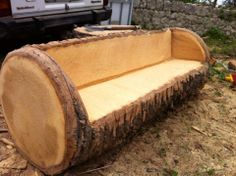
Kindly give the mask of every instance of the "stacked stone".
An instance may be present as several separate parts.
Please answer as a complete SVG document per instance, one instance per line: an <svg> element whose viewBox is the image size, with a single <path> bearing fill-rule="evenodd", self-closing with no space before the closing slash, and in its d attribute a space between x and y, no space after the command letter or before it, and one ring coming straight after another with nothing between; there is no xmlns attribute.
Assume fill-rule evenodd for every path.
<svg viewBox="0 0 236 176"><path fill-rule="evenodd" d="M213 27L217 27L223 31L228 35L235 36L236 38L236 15L233 15L235 19L222 18L222 14L236 14L236 10L229 10L218 8L214 8L210 6L185 3L181 1L159 0L134 0L133 21L134 23L139 24L148 29L159 29L169 27L182 27L190 29L196 32L201 35L205 33L208 30Z"/></svg>

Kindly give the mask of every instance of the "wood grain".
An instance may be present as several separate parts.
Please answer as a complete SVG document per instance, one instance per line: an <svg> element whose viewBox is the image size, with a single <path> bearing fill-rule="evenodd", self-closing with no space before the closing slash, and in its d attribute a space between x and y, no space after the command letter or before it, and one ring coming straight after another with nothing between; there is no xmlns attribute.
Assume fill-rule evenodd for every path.
<svg viewBox="0 0 236 176"><path fill-rule="evenodd" d="M162 62L166 59L171 57L171 33L169 29L165 32L161 33L155 33L144 35L111 38L85 43L69 45L70 46L53 47L46 50L49 55L55 59L65 72L73 81L77 87L85 87L117 77L126 73L131 72L144 67Z"/></svg>
<svg viewBox="0 0 236 176"><path fill-rule="evenodd" d="M175 59L170 60L162 63L124 75L124 76L101 83L81 89L79 89L79 93L86 108L90 122L98 120L104 117L108 114L116 110L120 109L124 106L132 103L136 100L157 89L168 83L173 82L180 77L190 71L197 69L203 65L200 62L196 61L179 60Z"/></svg>
<svg viewBox="0 0 236 176"><path fill-rule="evenodd" d="M195 94L204 85L207 72L206 62L209 58L209 53L206 46L199 36L188 30L177 28L173 28L160 31L144 32L135 32L92 37L84 39L73 39L45 44L27 46L8 54L2 66L0 77L0 97L8 127L17 149L27 160L47 174L54 174L61 173L70 166L87 161L87 160L124 143L141 127L152 120L160 118L164 112Z"/></svg>
<svg viewBox="0 0 236 176"><path fill-rule="evenodd" d="M9 53L4 61L1 71L0 80L0 87L1 101L3 108L3 112L11 135L19 152L29 161L41 170L48 174L57 173L67 168L70 164L72 159L82 142L80 139L85 136L83 127L87 122L87 115L76 89L72 83L62 71L55 61L43 52L35 48L27 46ZM75 107L76 104L80 105Z"/></svg>

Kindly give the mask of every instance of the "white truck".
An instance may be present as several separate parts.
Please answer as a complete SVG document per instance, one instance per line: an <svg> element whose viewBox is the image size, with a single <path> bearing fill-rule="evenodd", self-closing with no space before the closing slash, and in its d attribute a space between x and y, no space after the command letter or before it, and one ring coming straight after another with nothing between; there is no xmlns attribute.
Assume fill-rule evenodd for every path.
<svg viewBox="0 0 236 176"><path fill-rule="evenodd" d="M111 15L111 10L108 6L108 0L0 0L0 39L11 38L20 34L28 34L42 32L49 29L54 28L76 24L93 24L98 23L101 21L109 19Z"/></svg>

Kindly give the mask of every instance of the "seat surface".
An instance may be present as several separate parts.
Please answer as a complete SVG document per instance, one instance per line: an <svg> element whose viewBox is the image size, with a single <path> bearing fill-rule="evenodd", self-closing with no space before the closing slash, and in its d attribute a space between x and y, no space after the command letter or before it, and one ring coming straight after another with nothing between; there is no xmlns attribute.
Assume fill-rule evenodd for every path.
<svg viewBox="0 0 236 176"><path fill-rule="evenodd" d="M144 96L154 90L156 90L165 84L169 83L179 77L193 70L203 66L201 62L197 61L183 60L176 59L172 59L162 63L130 73L120 77L104 82L78 90L88 114L90 122L96 121L97 120L114 111L119 109L123 106L127 105L133 102L139 98Z"/></svg>

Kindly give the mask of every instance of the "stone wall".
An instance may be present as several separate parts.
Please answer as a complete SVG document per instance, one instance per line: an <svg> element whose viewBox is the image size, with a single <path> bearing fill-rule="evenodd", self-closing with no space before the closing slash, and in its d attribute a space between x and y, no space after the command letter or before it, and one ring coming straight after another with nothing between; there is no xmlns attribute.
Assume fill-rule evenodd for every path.
<svg viewBox="0 0 236 176"><path fill-rule="evenodd" d="M213 27L217 27L224 31L227 35L231 35L236 36L236 11L231 11L218 8L213 8L209 6L205 6L193 4L189 4L174 0L173 1L169 0L134 0L133 21L136 24L141 24L144 28L153 29L158 29L168 27L184 27L192 30L196 32L201 35L205 33L209 29Z"/></svg>

